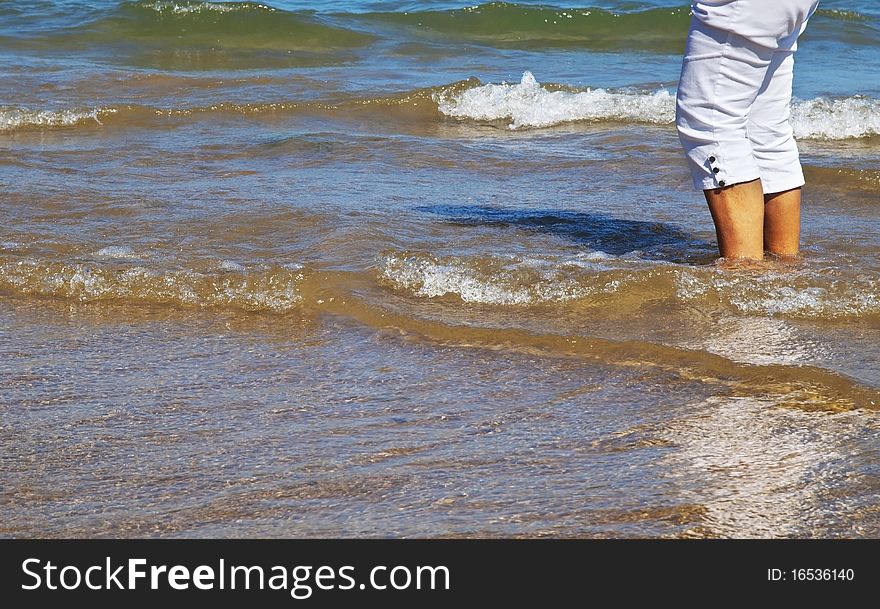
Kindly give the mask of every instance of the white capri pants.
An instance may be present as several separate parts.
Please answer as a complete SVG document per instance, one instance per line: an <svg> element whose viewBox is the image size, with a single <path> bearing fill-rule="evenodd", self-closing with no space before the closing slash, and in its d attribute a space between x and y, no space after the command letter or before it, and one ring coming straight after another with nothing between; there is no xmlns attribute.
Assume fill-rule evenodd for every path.
<svg viewBox="0 0 880 609"><path fill-rule="evenodd" d="M818 0L715 0L693 3L693 15L684 57L676 104L676 126L692 175L695 188L699 190L716 189L761 178L764 193L775 193L803 186L804 179L797 148L789 121L794 59L797 39L818 4Z"/></svg>

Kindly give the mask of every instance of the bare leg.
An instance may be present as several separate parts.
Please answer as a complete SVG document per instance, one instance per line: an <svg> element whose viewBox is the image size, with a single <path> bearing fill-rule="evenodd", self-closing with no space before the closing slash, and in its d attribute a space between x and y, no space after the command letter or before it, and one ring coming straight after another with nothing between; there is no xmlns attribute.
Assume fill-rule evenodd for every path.
<svg viewBox="0 0 880 609"><path fill-rule="evenodd" d="M715 225L720 256L731 259L742 258L759 260L763 258L764 246L764 197L760 179L717 189L704 191L707 202Z"/></svg>
<svg viewBox="0 0 880 609"><path fill-rule="evenodd" d="M800 232L800 217L801 187L786 191L765 195L764 228L764 247L768 251L779 256L788 257L797 256L799 250Z"/></svg>

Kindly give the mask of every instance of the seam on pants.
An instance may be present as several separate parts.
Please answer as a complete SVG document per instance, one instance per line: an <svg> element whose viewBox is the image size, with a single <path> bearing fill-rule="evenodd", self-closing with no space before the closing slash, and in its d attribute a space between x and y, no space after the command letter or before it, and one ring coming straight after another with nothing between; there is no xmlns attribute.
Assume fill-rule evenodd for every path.
<svg viewBox="0 0 880 609"><path fill-rule="evenodd" d="M717 135L717 115L719 110L718 101L718 91L723 71L730 59L729 54L732 40L734 35L735 25L738 21L741 5L740 0L734 0L734 10L730 17L726 38L722 50L713 88L712 99L712 137L715 149L713 153L717 158L723 168L729 167L726 156L726 152L722 151ZM719 174L712 175L716 188L721 187L720 181L724 181L724 186L731 186L736 182L728 178L727 169L722 169L725 177L719 180Z"/></svg>
<svg viewBox="0 0 880 609"><path fill-rule="evenodd" d="M714 150L711 154L715 155L724 167L727 167L726 155L721 152L717 134L717 115L719 111L718 98L718 91L721 79L721 73L729 59L728 53L730 49L730 45L733 35L733 31L728 31L721 53L717 71L713 85L711 105L712 105L712 137ZM720 186L717 174L714 177L716 187Z"/></svg>

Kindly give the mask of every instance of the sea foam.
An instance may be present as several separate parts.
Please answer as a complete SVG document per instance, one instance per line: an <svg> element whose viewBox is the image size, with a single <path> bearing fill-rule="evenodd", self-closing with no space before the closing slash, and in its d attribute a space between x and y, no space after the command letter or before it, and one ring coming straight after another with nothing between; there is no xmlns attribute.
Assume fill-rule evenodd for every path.
<svg viewBox="0 0 880 609"><path fill-rule="evenodd" d="M278 267L269 267L247 271L206 272L193 269L166 269L129 265L108 265L28 259L0 258L0 289L11 291L18 294L65 298L80 302L126 301L143 304L160 304L205 308L226 308L283 313L293 310L303 302L299 289L305 273L292 271Z"/></svg>
<svg viewBox="0 0 880 609"><path fill-rule="evenodd" d="M870 275L852 274L844 282L839 279L839 269L807 266L797 271L768 269L761 273L735 272L711 266L697 266L658 262L634 257L613 257L598 251L573 257L544 256L528 258L497 256L437 256L422 252L386 252L377 259L379 283L419 298L457 297L467 303L501 306L527 306L579 302L613 312L636 302L664 299L681 304L695 305L720 303L742 314L775 317L813 319L842 319L877 315L880 311L880 282Z"/></svg>
<svg viewBox="0 0 880 609"><path fill-rule="evenodd" d="M447 96L441 94L435 98L442 113L449 116L483 121L510 120L509 129L545 127L576 121L605 121L636 122L662 124L671 122L674 111L674 97L664 89L652 94L636 93L615 93L602 89L591 89L581 92L551 91L540 85L531 72L526 71L518 84L489 84L469 89Z"/></svg>
<svg viewBox="0 0 880 609"><path fill-rule="evenodd" d="M96 108L89 110L75 110L71 109L55 110L30 110L22 108L6 107L0 107L0 131L10 131L30 127L62 127L75 125L90 120L100 124L103 116L116 113L117 109L109 108Z"/></svg>
<svg viewBox="0 0 880 609"><path fill-rule="evenodd" d="M529 305L577 300L602 291L616 290L618 286L611 283L586 285L580 283L568 273L565 265L586 267L582 260L560 262L552 259L524 259L497 257L481 260L456 257L439 258L425 253L400 253L386 253L379 258L379 280L396 288L418 296L432 298L453 295L468 303L496 305Z"/></svg>
<svg viewBox="0 0 880 609"><path fill-rule="evenodd" d="M187 2L183 1L179 2L160 0L150 2L142 2L137 5L142 8L154 10L159 13L172 13L177 15L188 14L194 14L210 12L223 13L251 10L261 10L269 12L273 12L277 10L270 6L266 5L247 2L236 3L218 2L199 2L201 1Z"/></svg>
<svg viewBox="0 0 880 609"><path fill-rule="evenodd" d="M858 96L838 99L819 98L793 102L792 107L792 124L796 137L808 139L824 139L828 140L858 138L880 135L880 101L863 97Z"/></svg>
<svg viewBox="0 0 880 609"><path fill-rule="evenodd" d="M140 257L130 246L107 246L95 252L95 256L103 259L126 260L135 260Z"/></svg>

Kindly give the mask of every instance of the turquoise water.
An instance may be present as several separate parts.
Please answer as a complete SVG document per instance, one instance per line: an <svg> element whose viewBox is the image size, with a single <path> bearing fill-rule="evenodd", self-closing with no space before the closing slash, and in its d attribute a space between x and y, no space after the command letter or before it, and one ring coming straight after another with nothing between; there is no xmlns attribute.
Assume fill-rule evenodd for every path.
<svg viewBox="0 0 880 609"><path fill-rule="evenodd" d="M689 7L681 2L508 3L400 2L0 2L0 503L4 509L0 533L9 536L437 536L878 537L880 405L880 2L823 1L798 50L792 120L806 173L802 257L740 269L719 268L712 221L683 161L671 118Z"/></svg>

